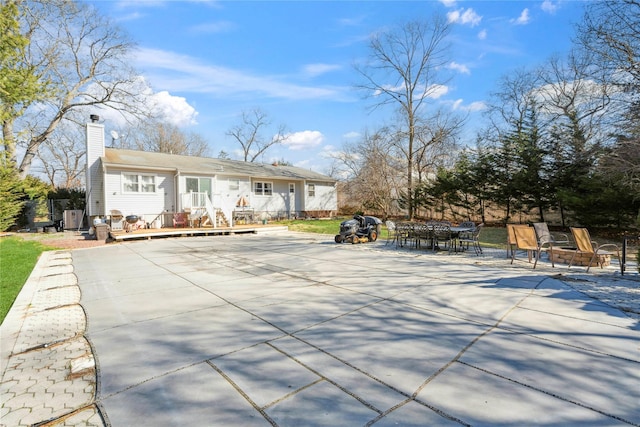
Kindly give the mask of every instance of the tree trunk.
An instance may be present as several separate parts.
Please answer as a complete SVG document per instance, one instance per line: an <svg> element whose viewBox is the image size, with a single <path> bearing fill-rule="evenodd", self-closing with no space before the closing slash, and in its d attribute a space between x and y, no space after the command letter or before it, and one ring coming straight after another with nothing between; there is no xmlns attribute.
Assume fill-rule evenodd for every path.
<svg viewBox="0 0 640 427"><path fill-rule="evenodd" d="M13 119L8 119L2 123L2 131L3 135L4 147L11 165L15 165L17 162L17 158L15 140L13 134Z"/></svg>

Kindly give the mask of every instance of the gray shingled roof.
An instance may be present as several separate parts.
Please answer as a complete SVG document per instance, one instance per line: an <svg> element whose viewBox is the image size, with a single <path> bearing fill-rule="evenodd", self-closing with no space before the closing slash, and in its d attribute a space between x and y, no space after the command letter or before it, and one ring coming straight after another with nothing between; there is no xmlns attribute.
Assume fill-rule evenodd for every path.
<svg viewBox="0 0 640 427"><path fill-rule="evenodd" d="M108 167L117 167L174 170L182 174L221 174L235 176L248 176L258 178L276 178L333 182L337 180L326 175L302 168L290 166L278 166L240 161L159 153L120 149L106 148L105 155L102 159L103 164Z"/></svg>

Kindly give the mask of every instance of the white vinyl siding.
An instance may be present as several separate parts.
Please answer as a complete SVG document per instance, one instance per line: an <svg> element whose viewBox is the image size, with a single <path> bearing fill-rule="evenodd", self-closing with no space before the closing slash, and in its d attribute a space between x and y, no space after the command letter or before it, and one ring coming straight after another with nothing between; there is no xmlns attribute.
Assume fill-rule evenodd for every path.
<svg viewBox="0 0 640 427"><path fill-rule="evenodd" d="M316 182L306 183L307 197L305 197L304 206L302 210L310 211L319 210L337 210L337 191L334 183L315 181ZM309 196L309 187L314 186L314 197Z"/></svg>
<svg viewBox="0 0 640 427"><path fill-rule="evenodd" d="M132 171L114 170L109 170L105 176L105 191L108 201L105 205L105 214L108 215L112 209L121 211L123 215L142 215L149 216L151 221L157 215L165 211L173 211L175 202L174 193L174 181L172 173L167 173L159 172L155 174L143 173L136 173ZM141 191L135 192L125 191L125 185L123 179L123 175L148 176L153 177L154 192L145 192ZM138 178L138 188L144 187L143 181ZM152 189L147 185L147 190Z"/></svg>

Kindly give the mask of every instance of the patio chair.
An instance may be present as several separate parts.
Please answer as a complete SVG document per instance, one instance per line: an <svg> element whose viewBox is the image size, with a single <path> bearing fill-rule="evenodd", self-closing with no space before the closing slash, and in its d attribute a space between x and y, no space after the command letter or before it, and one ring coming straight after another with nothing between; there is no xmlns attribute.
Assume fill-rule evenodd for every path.
<svg viewBox="0 0 640 427"><path fill-rule="evenodd" d="M507 232L507 258L512 257L513 253L516 243L514 231L514 228L518 227L522 227L529 228L529 226L525 224L506 224Z"/></svg>
<svg viewBox="0 0 640 427"><path fill-rule="evenodd" d="M545 244L554 245L552 246L568 245L570 241L567 235L563 233L556 233L552 234L549 230L548 226L546 222L540 222L538 223L533 223L533 225L538 241L541 246Z"/></svg>
<svg viewBox="0 0 640 427"><path fill-rule="evenodd" d="M412 227L410 223L404 222L400 222L396 224L396 247L402 247L407 244L407 241L410 240L412 232Z"/></svg>
<svg viewBox="0 0 640 427"><path fill-rule="evenodd" d="M463 228L468 228L475 229L476 227L476 226L475 222L471 221L464 221L459 224L458 227Z"/></svg>
<svg viewBox="0 0 640 427"><path fill-rule="evenodd" d="M186 212L179 212L173 214L173 226L174 228L179 227L187 227L188 220L188 216Z"/></svg>
<svg viewBox="0 0 640 427"><path fill-rule="evenodd" d="M461 247L466 244L466 249L468 250L470 246L474 249L475 254L478 255L482 254L482 249L479 243L479 236L481 232L484 225L483 223L476 225L473 231L461 233L459 236L458 241L460 243ZM463 226L462 224L459 226Z"/></svg>
<svg viewBox="0 0 640 427"><path fill-rule="evenodd" d="M416 247L421 249L421 242L426 241L428 246L432 246L433 234L431 228L426 224L414 224L413 229L413 236L416 242Z"/></svg>
<svg viewBox="0 0 640 427"><path fill-rule="evenodd" d="M389 243L389 242L393 242L397 240L397 228L395 222L388 219L385 223L387 230L387 240L385 244L385 245Z"/></svg>
<svg viewBox="0 0 640 427"><path fill-rule="evenodd" d="M533 267L535 270L542 250L547 250L540 247L536 236L535 231L532 227L525 226L513 227L513 231L515 240L515 248L512 252L512 256L511 265L516 257L516 250L523 250L527 251L529 263L531 263L532 256L536 258ZM554 263L552 255L550 257L552 263L552 267L554 267ZM552 252L552 246L549 246L548 250Z"/></svg>
<svg viewBox="0 0 640 427"><path fill-rule="evenodd" d="M453 237L450 225L439 223L434 225L431 231L432 233L432 248L435 252L437 246L438 248L440 243L442 241L450 253L453 243Z"/></svg>
<svg viewBox="0 0 640 427"><path fill-rule="evenodd" d="M570 229L576 244L576 249L569 263L569 268L571 267L577 254L586 254L591 255L591 257L586 271L588 272L594 260L603 269L603 262L599 261L601 255L608 255L610 256L616 254L620 260L620 247L616 244L612 243L599 245L597 242L591 240L590 234L586 228L578 228L571 227ZM602 249L606 247L610 247L615 248L615 252L604 250ZM620 262L622 272L622 261L621 264Z"/></svg>

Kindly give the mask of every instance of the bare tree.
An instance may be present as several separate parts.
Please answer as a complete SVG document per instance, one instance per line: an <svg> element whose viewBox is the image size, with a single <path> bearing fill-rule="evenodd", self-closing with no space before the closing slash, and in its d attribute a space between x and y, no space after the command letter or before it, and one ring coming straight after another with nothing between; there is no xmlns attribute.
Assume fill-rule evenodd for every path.
<svg viewBox="0 0 640 427"><path fill-rule="evenodd" d="M187 132L174 125L155 120L151 120L146 122L141 122L137 128L130 128L127 132L126 137L126 141L123 141L122 146L143 151L156 152L173 154L195 156L207 156L209 149L206 140L199 134L192 132Z"/></svg>
<svg viewBox="0 0 640 427"><path fill-rule="evenodd" d="M445 42L450 30L450 26L445 17L435 14L431 20L410 22L390 31L376 34L371 38L369 47L370 57L366 64L355 66L364 81L356 86L377 101L373 108L394 104L402 118L406 143L407 197L409 218L413 217L415 208L413 199L414 185L413 173L417 125L429 99L437 98L445 82L439 79L438 73L448 61L449 45Z"/></svg>
<svg viewBox="0 0 640 427"><path fill-rule="evenodd" d="M232 137L240 144L243 154L243 160L246 162L254 162L261 156L271 147L284 142L289 138L284 125L280 125L275 133L271 138L265 137L264 133L268 130L271 124L267 113L258 108L255 108L250 111L243 111L242 116L241 123L231 128L226 134Z"/></svg>
<svg viewBox="0 0 640 427"><path fill-rule="evenodd" d="M22 34L29 40L25 60L28 64L38 70L43 79L48 82L52 95L42 102L30 104L29 108L19 120L8 120L2 124L5 143L21 145L25 152L18 168L21 178L28 174L40 147L71 112L90 107L110 107L124 113L142 115L145 91L140 90L140 81L129 65L127 56L133 45L115 25L99 14L96 9L86 4L62 0L26 0L19 3L24 17ZM16 134L22 135L19 142Z"/></svg>
<svg viewBox="0 0 640 427"><path fill-rule="evenodd" d="M418 123L416 135L416 147L414 151L415 165L415 170L417 174L417 181L420 182L427 179L441 167L452 167L455 160L455 151L459 134L465 121L464 118L439 110L435 114Z"/></svg>
<svg viewBox="0 0 640 427"><path fill-rule="evenodd" d="M605 0L588 4L584 18L577 30L577 43L595 57L609 83L617 87L619 91L613 100L622 105L615 133L616 139L610 155L601 162L607 172L626 177L630 185L637 190L640 186L640 155L640 131L637 125L640 115L640 0Z"/></svg>
<svg viewBox="0 0 640 427"><path fill-rule="evenodd" d="M633 85L637 87L640 83L640 0L605 0L588 4L584 17L577 29L577 43L601 58L599 62L606 68L609 76L623 86Z"/></svg>
<svg viewBox="0 0 640 427"><path fill-rule="evenodd" d="M342 192L345 199L343 204L353 209L366 209L386 217L398 214L398 202L404 176L404 168L403 161L395 155L396 151L393 146L393 132L388 128L382 128L373 134L366 133L360 141L344 144L342 150L333 156L333 169L332 176L340 177L343 181Z"/></svg>
<svg viewBox="0 0 640 427"><path fill-rule="evenodd" d="M533 94L547 117L546 123L551 126L557 126L562 122L569 130L570 135L582 135L585 144L591 142L602 142L610 131L606 129L606 122L611 120L613 114L611 102L614 93L604 75L605 69L595 56L587 51L574 51L569 52L566 58L552 57L540 68L538 82L540 86L534 90Z"/></svg>
<svg viewBox="0 0 640 427"><path fill-rule="evenodd" d="M59 126L53 134L39 147L38 156L42 161L42 168L51 185L63 188L78 188L82 187L86 160L86 154L84 128L78 126L72 123L66 122Z"/></svg>

